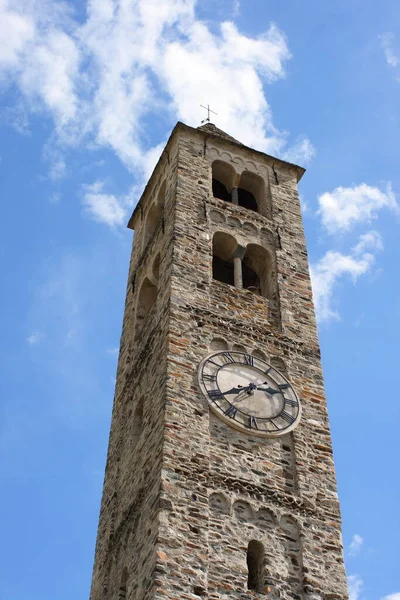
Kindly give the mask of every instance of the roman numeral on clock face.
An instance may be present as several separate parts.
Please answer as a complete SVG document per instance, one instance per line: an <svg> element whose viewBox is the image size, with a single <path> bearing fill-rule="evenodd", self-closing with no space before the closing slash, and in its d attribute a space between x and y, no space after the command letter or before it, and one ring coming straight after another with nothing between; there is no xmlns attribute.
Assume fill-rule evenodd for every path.
<svg viewBox="0 0 400 600"><path fill-rule="evenodd" d="M295 400L289 398L285 398L285 404L286 404L290 406L298 406L298 402Z"/></svg>
<svg viewBox="0 0 400 600"><path fill-rule="evenodd" d="M225 415L231 418L235 419L237 413L237 409L235 406L231 405L225 412Z"/></svg>
<svg viewBox="0 0 400 600"><path fill-rule="evenodd" d="M232 355L228 352L222 352L220 356L224 363L231 363L235 362L235 361Z"/></svg>
<svg viewBox="0 0 400 600"><path fill-rule="evenodd" d="M254 366L254 360L253 356L245 354L244 357L245 361L245 365L246 364L250 366Z"/></svg>
<svg viewBox="0 0 400 600"><path fill-rule="evenodd" d="M208 396L214 400L216 399L220 399L224 397L221 391L217 389L213 389L215 390L207 390Z"/></svg>
<svg viewBox="0 0 400 600"><path fill-rule="evenodd" d="M278 417L282 417L284 420L290 424L292 424L295 420L295 418L284 410L278 415Z"/></svg>
<svg viewBox="0 0 400 600"><path fill-rule="evenodd" d="M257 421L255 417L253 416L249 416L249 428L258 429Z"/></svg>
<svg viewBox="0 0 400 600"><path fill-rule="evenodd" d="M216 375L208 374L204 374L203 372L203 380L206 381L211 382L215 382L216 380Z"/></svg>

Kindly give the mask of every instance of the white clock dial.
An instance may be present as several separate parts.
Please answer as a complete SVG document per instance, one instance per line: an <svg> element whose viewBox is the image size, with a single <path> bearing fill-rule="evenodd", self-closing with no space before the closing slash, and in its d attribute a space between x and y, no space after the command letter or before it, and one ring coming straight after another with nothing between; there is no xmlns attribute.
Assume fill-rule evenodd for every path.
<svg viewBox="0 0 400 600"><path fill-rule="evenodd" d="M246 431L261 437L272 437L285 434L296 426L300 418L301 408L297 395L288 380L276 369L261 359L239 352L229 352L225 351L212 354L204 359L199 367L199 384L210 405L211 409L223 420L237 429Z"/></svg>

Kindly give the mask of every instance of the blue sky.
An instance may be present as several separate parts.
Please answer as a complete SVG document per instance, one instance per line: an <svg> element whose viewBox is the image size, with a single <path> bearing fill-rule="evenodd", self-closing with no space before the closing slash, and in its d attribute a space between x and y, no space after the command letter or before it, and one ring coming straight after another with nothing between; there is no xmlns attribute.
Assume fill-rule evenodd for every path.
<svg viewBox="0 0 400 600"><path fill-rule="evenodd" d="M1 600L83 600L88 598L111 409L131 236L125 225L162 147L177 119L197 127L205 116L199 105L209 103L218 114L214 123L247 144L308 167L300 187L318 318L343 520L343 535L352 600L400 600L398 561L399 510L398 423L400 418L398 348L400 314L399 253L400 5L393 0L377 3L354 0L287 2L221 0L215 7L211 0L163 0L141 0L77 2L33 2L0 0L0 187L2 199L2 268L3 276L2 343L1 466L3 526Z"/></svg>

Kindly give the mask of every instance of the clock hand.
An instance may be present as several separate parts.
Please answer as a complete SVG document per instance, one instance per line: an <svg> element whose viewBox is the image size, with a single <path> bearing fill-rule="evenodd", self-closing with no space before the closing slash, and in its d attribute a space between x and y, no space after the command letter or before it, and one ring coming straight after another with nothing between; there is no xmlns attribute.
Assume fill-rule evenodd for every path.
<svg viewBox="0 0 400 600"><path fill-rule="evenodd" d="M222 392L224 395L229 394L238 394L248 389L248 385L247 387L243 387L239 386L240 387L232 388L224 392Z"/></svg>
<svg viewBox="0 0 400 600"><path fill-rule="evenodd" d="M281 390L277 390L273 388L269 387L265 388L259 387L257 387L257 390L265 392L271 395L278 394L276 393L281 393Z"/></svg>

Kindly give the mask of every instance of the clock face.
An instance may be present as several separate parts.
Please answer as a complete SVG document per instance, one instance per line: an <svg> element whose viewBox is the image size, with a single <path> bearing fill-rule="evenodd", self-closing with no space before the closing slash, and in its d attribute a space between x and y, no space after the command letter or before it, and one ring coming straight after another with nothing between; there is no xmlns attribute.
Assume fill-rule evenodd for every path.
<svg viewBox="0 0 400 600"><path fill-rule="evenodd" d="M298 424L301 413L301 406L298 398L292 386L280 372L264 361L250 355L234 351L223 351L209 355L200 363L198 372L199 384L210 405L211 409L224 421L234 428L262 437L273 437L285 434L291 430Z"/></svg>

